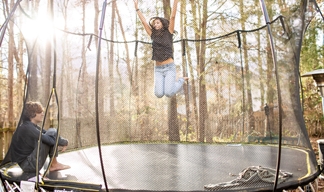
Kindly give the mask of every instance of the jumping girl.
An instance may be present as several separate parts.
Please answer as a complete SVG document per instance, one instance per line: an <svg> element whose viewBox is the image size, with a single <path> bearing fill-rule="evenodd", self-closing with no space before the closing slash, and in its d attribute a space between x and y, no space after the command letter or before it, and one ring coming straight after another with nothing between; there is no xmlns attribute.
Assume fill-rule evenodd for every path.
<svg viewBox="0 0 324 192"><path fill-rule="evenodd" d="M170 22L166 19L159 17L154 17L149 20L149 23L147 23L143 15L138 7L138 0L134 0L135 8L138 15L147 33L152 39L152 50L153 48L152 56L152 60L155 60L155 68L154 72L155 84L155 95L159 98L164 96L171 97L181 90L185 80L188 80L188 77L183 77L176 80L176 67L174 63L173 54L173 38L175 19L178 1L179 0L174 0L173 8L171 13Z"/></svg>

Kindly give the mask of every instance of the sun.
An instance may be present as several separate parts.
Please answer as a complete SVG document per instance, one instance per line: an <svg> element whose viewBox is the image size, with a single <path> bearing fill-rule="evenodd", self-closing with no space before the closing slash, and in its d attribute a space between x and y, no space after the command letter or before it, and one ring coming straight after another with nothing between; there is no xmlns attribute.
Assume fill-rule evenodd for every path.
<svg viewBox="0 0 324 192"><path fill-rule="evenodd" d="M24 22L22 29L22 32L26 40L27 39L31 39L36 40L39 42L48 42L52 41L55 34L56 29L55 24L52 20L47 17L39 17L35 19L29 19L28 21Z"/></svg>

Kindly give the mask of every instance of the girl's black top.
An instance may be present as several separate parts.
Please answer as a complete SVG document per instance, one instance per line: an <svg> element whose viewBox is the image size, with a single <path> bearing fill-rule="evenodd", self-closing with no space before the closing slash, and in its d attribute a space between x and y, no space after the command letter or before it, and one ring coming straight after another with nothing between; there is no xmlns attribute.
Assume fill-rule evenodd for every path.
<svg viewBox="0 0 324 192"><path fill-rule="evenodd" d="M162 28L164 29L158 30L152 30L152 34L151 35L153 52L152 53L152 60L161 61L159 62L164 61L170 58L173 58L173 34L170 33L168 29Z"/></svg>

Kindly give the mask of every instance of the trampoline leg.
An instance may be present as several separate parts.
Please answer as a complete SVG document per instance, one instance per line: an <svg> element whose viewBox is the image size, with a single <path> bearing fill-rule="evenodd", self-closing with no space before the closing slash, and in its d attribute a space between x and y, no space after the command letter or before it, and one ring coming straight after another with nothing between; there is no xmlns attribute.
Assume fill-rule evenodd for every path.
<svg viewBox="0 0 324 192"><path fill-rule="evenodd" d="M12 192L19 191L20 192L21 190L19 186L14 182L13 183L11 186L10 184L6 179L5 181L5 185L6 189L8 192Z"/></svg>
<svg viewBox="0 0 324 192"><path fill-rule="evenodd" d="M313 182L309 184L311 188L311 189L313 192L317 192L318 190L318 179L315 179L314 182ZM315 188L314 186L315 184ZM314 185L313 186L313 184L314 184Z"/></svg>
<svg viewBox="0 0 324 192"><path fill-rule="evenodd" d="M301 192L304 192L304 190L299 186L297 189Z"/></svg>
<svg viewBox="0 0 324 192"><path fill-rule="evenodd" d="M321 139L317 140L319 155L319 161L320 169L324 170L323 169L324 167L323 163L324 165L324 156L323 158L324 150L324 139Z"/></svg>
<svg viewBox="0 0 324 192"><path fill-rule="evenodd" d="M303 188L299 186L297 189L301 192L317 192L317 188L318 184L317 178L316 180L313 180L315 181L311 183L310 183L304 187L304 190ZM314 182L315 187L314 188L313 184Z"/></svg>

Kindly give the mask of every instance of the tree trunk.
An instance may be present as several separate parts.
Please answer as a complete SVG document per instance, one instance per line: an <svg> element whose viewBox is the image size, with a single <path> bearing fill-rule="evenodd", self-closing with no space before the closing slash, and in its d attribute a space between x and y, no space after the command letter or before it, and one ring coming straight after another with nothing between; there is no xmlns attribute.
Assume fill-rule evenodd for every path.
<svg viewBox="0 0 324 192"><path fill-rule="evenodd" d="M192 123L191 122L192 117L190 119L191 114L190 110L189 91L190 91L188 86L185 86L186 84L184 86L185 99L186 109L186 132L185 130L186 141L188 141L189 128ZM180 35L182 40L187 39L187 32L186 28L187 24L187 19L186 14L181 14L186 12L186 8L187 4L185 0L181 0L181 5L180 10L181 8L180 23L181 28ZM192 54L188 53L185 53L190 49L186 49L189 47L187 41L182 42L184 43L182 50L182 63L183 75L184 77L188 77L188 70L190 69L186 68L192 63L190 61L189 64L187 60L191 61L190 55ZM193 73L191 73L191 80L194 84L194 81ZM189 82L188 80L188 84L189 86ZM194 85L192 86L194 89Z"/></svg>
<svg viewBox="0 0 324 192"><path fill-rule="evenodd" d="M169 99L168 106L168 116L169 138L170 141L180 141L179 130L179 126L177 114L177 100L176 95ZM170 18L171 11L170 0L163 0L163 3L164 17L168 19Z"/></svg>
<svg viewBox="0 0 324 192"><path fill-rule="evenodd" d="M205 136L206 122L208 121L207 104L206 82L205 79L205 57L206 41L201 41L200 45L198 65L199 67L198 77L199 75L199 138L199 142L205 142ZM208 17L207 12L207 4L208 0L203 0L203 6L202 11L203 9L203 14L201 24L201 38L199 39L206 39L207 18ZM210 138L208 136L207 142L210 142Z"/></svg>
<svg viewBox="0 0 324 192"><path fill-rule="evenodd" d="M111 41L110 46L109 54L108 65L109 81L111 82L109 85L109 92L110 110L110 114L113 118L115 114L114 91L114 85L115 87L114 78L114 66L113 68L114 60L114 43L112 42ZM115 21L115 17L116 3L114 0L112 3L112 9L111 14L112 12L111 21L111 25L110 29L111 35L110 33L110 38L113 42L114 39L115 25L114 26Z"/></svg>
<svg viewBox="0 0 324 192"><path fill-rule="evenodd" d="M8 26L9 33L8 58L8 87L7 85L8 91L8 112L9 128L13 128L14 122L14 115L13 106L14 100L13 102L14 93L14 89L13 91L14 85L13 87L14 83L14 59L15 46L14 35L14 21L10 21L12 22L9 22L9 28ZM12 0L10 3L11 10L14 5L14 1ZM14 19L14 17L11 18Z"/></svg>
<svg viewBox="0 0 324 192"><path fill-rule="evenodd" d="M190 71L191 75L191 79L192 91L191 91L193 103L193 108L195 120L196 126L195 124L196 130L196 140L200 141L199 140L200 130L199 118L200 114L198 103L196 102L197 100L198 95L196 93L195 82L193 74L194 71L191 67ZM200 39L200 32L199 17L197 13L197 5L195 1L194 0L190 0L191 7L193 18L193 20L197 22L194 22L193 21L193 26L195 33L195 39L198 40ZM197 65L197 69L198 73L200 71L199 66L199 61L200 63L199 56L199 52L201 45L198 41L195 42L196 54L196 60L198 61ZM188 55L190 55L189 50L188 51Z"/></svg>
<svg viewBox="0 0 324 192"><path fill-rule="evenodd" d="M255 127L255 122L253 114L253 109L251 87L251 75L249 67L249 61L247 52L246 48L247 44L246 33L242 33L242 41L243 53L244 73L245 80L246 84L245 83L246 97L247 101L245 104L244 109L247 110L248 116L248 130L247 130L249 133L253 131ZM245 30L246 15L245 13L244 4L243 0L240 0L240 7L241 19L240 19L242 30Z"/></svg>

